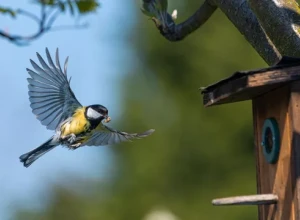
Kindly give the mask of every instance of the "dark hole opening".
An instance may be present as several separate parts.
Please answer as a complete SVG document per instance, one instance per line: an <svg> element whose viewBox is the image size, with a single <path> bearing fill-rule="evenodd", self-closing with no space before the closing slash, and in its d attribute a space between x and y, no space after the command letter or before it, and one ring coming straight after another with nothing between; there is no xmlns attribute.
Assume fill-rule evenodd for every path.
<svg viewBox="0 0 300 220"><path fill-rule="evenodd" d="M265 137L266 135L265 141L267 142L265 143L266 145L265 147L268 154L269 153L272 151L273 145L272 132L270 128L268 127L266 130Z"/></svg>

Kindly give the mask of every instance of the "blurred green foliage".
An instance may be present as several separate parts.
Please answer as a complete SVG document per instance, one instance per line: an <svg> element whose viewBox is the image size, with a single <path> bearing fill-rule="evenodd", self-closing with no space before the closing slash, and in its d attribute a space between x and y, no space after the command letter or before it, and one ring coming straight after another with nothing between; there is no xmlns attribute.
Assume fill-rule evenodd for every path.
<svg viewBox="0 0 300 220"><path fill-rule="evenodd" d="M173 43L169 42L162 37L151 22L141 13L137 4L138 21L128 41L136 51L136 62L129 73L120 80L123 116L118 127L128 131L142 131L153 127L157 131L151 136L142 140L111 147L117 158L114 178L108 183L98 182L91 192L82 195L72 189L61 187L54 188L49 203L45 210L33 212L26 210L20 210L14 219L27 220L55 220L59 219L88 220L98 219L107 220L150 220L144 217L155 209L167 209L182 220L215 219L248 220L257 218L257 207L245 206L213 207L211 203L212 198L256 193L255 159L253 139L251 101L225 105L205 109L202 104L202 98L198 89L230 75L237 70L245 70L267 66L263 61L224 15L218 10L203 27L181 42ZM180 1L173 1L171 7L179 6L179 20L186 18L194 12L199 5L199 0L192 0L187 3Z"/></svg>
<svg viewBox="0 0 300 220"><path fill-rule="evenodd" d="M0 14L7 14L11 16L11 17L15 17L16 13L15 11L9 8L3 7L0 6Z"/></svg>
<svg viewBox="0 0 300 220"><path fill-rule="evenodd" d="M54 7L58 7L62 10L60 11L65 11L66 8L70 8L69 9L72 15L74 14L74 8L76 8L80 14L82 14L96 11L97 7L98 9L99 4L97 0L68 0L64 1L60 0L35 0L35 2L39 4L43 4Z"/></svg>
<svg viewBox="0 0 300 220"><path fill-rule="evenodd" d="M99 0L68 0L64 1L60 0L34 0L33 3L40 5L45 5L54 9L57 8L62 12L70 11L71 15L75 15L76 13L74 12L78 12L78 14L82 15L96 11L100 5L98 1ZM18 10L15 10L10 8L4 7L0 5L0 15L3 14L8 14L14 17L18 14Z"/></svg>

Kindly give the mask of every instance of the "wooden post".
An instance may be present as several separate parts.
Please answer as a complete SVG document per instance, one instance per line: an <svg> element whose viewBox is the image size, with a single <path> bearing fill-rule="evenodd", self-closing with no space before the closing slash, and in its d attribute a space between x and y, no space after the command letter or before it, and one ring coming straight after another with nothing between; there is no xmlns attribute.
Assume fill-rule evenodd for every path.
<svg viewBox="0 0 300 220"><path fill-rule="evenodd" d="M278 198L278 200L273 199L267 203L262 200L253 203L253 197L242 197L242 204L255 204L259 206L259 220L267 220L271 219L282 220L291 220L300 219L300 80L300 60L285 58L275 66L268 68L253 71L239 72L228 78L214 84L203 89L204 99L204 105L207 107L215 105L246 100L252 100L253 114L253 122L255 142L257 183L257 194L268 194L269 197ZM231 201L227 199L214 200L214 205L219 203ZM276 136L276 130L278 130L278 135Z"/></svg>

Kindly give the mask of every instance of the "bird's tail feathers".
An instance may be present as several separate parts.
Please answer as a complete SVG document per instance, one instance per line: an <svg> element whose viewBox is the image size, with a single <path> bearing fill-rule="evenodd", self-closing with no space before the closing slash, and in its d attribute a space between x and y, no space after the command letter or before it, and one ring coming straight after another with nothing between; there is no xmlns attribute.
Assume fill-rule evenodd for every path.
<svg viewBox="0 0 300 220"><path fill-rule="evenodd" d="M20 161L21 162L22 162L25 167L29 167L33 162L46 153L54 148L60 144L54 142L53 139L54 138L51 138L43 144L35 149L29 152L24 154L19 157Z"/></svg>

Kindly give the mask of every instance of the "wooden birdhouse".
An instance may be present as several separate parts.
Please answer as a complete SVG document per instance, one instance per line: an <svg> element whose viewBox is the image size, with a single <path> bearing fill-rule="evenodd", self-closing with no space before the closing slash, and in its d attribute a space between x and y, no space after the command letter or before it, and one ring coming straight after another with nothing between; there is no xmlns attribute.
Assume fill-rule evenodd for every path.
<svg viewBox="0 0 300 220"><path fill-rule="evenodd" d="M259 220L275 219L278 220L290 220L300 219L300 59L287 57L283 57L279 63L271 67L252 71L238 72L227 78L207 87L202 90L203 98L203 102L205 107L248 100L252 100L253 118L253 124L255 141L256 163L257 189L257 195L241 196L217 199L212 200L214 205L258 205L259 215Z"/></svg>

